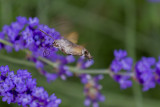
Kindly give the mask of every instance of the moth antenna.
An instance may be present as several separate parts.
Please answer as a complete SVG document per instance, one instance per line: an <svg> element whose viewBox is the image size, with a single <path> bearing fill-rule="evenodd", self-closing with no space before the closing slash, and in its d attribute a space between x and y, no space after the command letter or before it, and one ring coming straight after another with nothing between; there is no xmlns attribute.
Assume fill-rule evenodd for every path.
<svg viewBox="0 0 160 107"><path fill-rule="evenodd" d="M48 34L44 31L40 29L39 30L45 34L50 37L54 40L54 38L50 35Z"/></svg>

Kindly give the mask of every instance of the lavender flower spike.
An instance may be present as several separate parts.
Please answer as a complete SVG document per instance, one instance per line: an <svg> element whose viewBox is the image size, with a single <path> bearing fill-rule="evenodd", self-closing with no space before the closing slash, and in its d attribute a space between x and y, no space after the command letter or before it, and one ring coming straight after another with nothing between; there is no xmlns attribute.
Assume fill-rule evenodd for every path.
<svg viewBox="0 0 160 107"><path fill-rule="evenodd" d="M127 52L124 50L115 50L114 53L115 58L112 62L111 66L111 70L115 73L117 73L122 70L129 71L131 70L133 62L132 58L128 57L127 56Z"/></svg>
<svg viewBox="0 0 160 107"><path fill-rule="evenodd" d="M2 101L9 103L7 104L13 103L17 103L22 106L24 107L28 106L33 107L58 107L58 106L61 102L60 98L59 100L53 93L50 97L48 94L44 89L43 87L37 87L36 84L36 80L34 79L32 79L31 73L27 72L27 70L18 70L16 75L14 72L9 70L9 68L6 64L6 66L1 66L0 69L1 76L0 77L1 82L0 83L0 96L3 96Z"/></svg>
<svg viewBox="0 0 160 107"><path fill-rule="evenodd" d="M155 71L155 66L156 62L155 58L151 57L143 57L141 60L136 63L135 69L136 77L139 83L143 85L143 91L147 91L151 88L155 88L156 84Z"/></svg>
<svg viewBox="0 0 160 107"><path fill-rule="evenodd" d="M84 105L87 107L92 105L94 107L99 107L99 103L98 105L99 102L104 102L105 100L105 96L100 93L102 92L100 92L102 88L103 87L99 84L99 80L102 80L103 79L103 75L97 75L93 77L91 75L87 74L80 74L79 76L82 83L83 85L84 83L84 92L85 98ZM83 56L79 58L77 65L77 67L81 69L85 69L89 67L94 63L93 60L87 61L85 61L85 59Z"/></svg>
<svg viewBox="0 0 160 107"><path fill-rule="evenodd" d="M132 86L132 81L130 79L131 77L130 76L120 75L118 73L123 71L124 72L127 74L127 73L130 74L132 69L133 63L133 62L132 58L131 58L127 56L127 52L124 50L115 50L114 53L115 58L112 62L110 66L111 72L115 73L114 74L113 76L112 74L112 78L121 85L120 86L121 89L125 89Z"/></svg>
<svg viewBox="0 0 160 107"><path fill-rule="evenodd" d="M58 49L53 46L54 39L55 40L62 38L61 37L60 33L55 30L54 28L50 28L46 25L40 24L40 22L38 18L37 17L28 19L25 17L18 16L16 21L11 23L11 25L5 25L0 32L0 39L4 40L12 44L14 46L9 46L5 44L0 43L0 50L3 49L7 50L7 52L12 52L13 48L16 51L18 51L26 49L30 51L32 53L27 53L26 56L27 59L35 63L36 63L36 67L40 73L46 77L48 82L56 80L56 78L60 77L64 80L73 75L67 68L67 64L74 62L75 60L73 56L65 56L57 54ZM58 68L57 70L56 68L56 73L50 73L44 70L45 63L40 61L38 58L39 57L45 58L55 63L59 63ZM48 34L52 36L52 38L48 36L47 36L38 29L40 29L44 31ZM55 70L55 69L53 70L54 72Z"/></svg>

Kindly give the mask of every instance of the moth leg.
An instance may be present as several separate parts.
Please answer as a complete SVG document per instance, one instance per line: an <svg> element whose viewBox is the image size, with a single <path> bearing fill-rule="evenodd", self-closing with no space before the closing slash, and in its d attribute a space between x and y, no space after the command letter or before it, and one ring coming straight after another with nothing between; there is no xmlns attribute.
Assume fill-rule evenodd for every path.
<svg viewBox="0 0 160 107"><path fill-rule="evenodd" d="M67 53L66 53L64 49L61 49L62 52L66 54L69 54Z"/></svg>
<svg viewBox="0 0 160 107"><path fill-rule="evenodd" d="M71 54L66 54L69 55L73 55Z"/></svg>

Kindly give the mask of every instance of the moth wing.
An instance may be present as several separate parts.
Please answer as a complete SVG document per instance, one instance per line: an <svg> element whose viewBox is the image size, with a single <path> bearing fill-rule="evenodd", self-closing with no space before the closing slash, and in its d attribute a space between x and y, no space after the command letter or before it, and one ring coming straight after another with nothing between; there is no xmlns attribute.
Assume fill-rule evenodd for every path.
<svg viewBox="0 0 160 107"><path fill-rule="evenodd" d="M86 47L86 44L81 44L82 47Z"/></svg>
<svg viewBox="0 0 160 107"><path fill-rule="evenodd" d="M83 47L81 46L76 46L72 48L72 54L75 55L80 55L81 56L82 55L82 51Z"/></svg>
<svg viewBox="0 0 160 107"><path fill-rule="evenodd" d="M77 44L79 35L78 34L77 32L72 32L67 35L63 37L65 37L65 38L75 44Z"/></svg>

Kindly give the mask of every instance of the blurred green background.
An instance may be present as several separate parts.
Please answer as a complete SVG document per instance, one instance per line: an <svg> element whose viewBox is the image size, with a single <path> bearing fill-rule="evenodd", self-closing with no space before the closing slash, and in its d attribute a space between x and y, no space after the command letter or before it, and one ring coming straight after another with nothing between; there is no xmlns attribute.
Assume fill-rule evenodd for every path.
<svg viewBox="0 0 160 107"><path fill-rule="evenodd" d="M113 58L113 53L114 49L127 49L129 56L133 57L135 61L139 60L142 56L153 56L157 58L160 54L160 11L160 3L152 3L145 0L0 0L0 29L4 25L15 21L17 16L36 17L40 18L40 23L48 25L49 27L53 27L63 35L67 34L71 32L76 31L79 35L79 44L84 44L94 57L95 63L92 68L107 68L111 62ZM106 101L104 103L100 103L100 107L160 107L160 100L160 86L157 87L146 92L142 92L140 86L134 83L133 87L126 90L120 90L119 85L111 78L106 74L105 77L101 82L103 87L102 92L106 97ZM84 98L83 91L83 86L78 78L69 78L66 82L59 79L52 83L47 83L45 78L37 72L37 71L34 67L30 67L26 65L20 65L13 63L0 59L0 65L9 65L10 69L17 71L19 68L28 69L29 72L32 72L34 78L37 78L38 86L44 86L46 90L50 93L55 93L58 97L62 99L62 103L59 107L83 107L83 102ZM6 55L18 58L22 58L24 53L20 52L17 53L13 52ZM0 107L17 107L17 104L9 104L0 101ZM6 52L1 52L0 55L5 53Z"/></svg>

